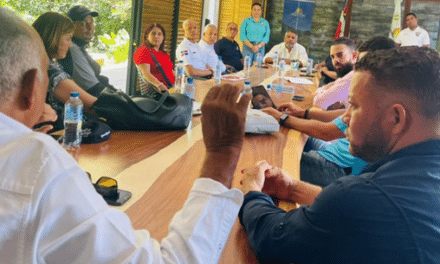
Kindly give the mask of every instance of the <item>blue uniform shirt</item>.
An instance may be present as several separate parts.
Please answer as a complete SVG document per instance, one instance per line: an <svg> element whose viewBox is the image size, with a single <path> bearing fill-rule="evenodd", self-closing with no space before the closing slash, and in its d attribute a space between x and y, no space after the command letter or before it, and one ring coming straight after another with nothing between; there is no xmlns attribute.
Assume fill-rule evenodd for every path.
<svg viewBox="0 0 440 264"><path fill-rule="evenodd" d="M258 23L252 18L254 17L250 17L246 19L245 19L241 25L240 32L240 37L241 41L249 40L251 42L263 42L267 44L269 42L270 30L269 24L268 21L263 18L260 18Z"/></svg>

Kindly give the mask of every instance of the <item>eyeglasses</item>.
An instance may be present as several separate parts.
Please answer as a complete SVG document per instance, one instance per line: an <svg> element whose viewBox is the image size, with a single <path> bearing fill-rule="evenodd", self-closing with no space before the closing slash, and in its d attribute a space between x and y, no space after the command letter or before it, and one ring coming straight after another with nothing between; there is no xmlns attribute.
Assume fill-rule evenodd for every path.
<svg viewBox="0 0 440 264"><path fill-rule="evenodd" d="M114 197L118 195L118 185L116 180L112 178L106 176L102 176L97 180L95 184L93 184L95 188L98 193L105 197ZM90 172L86 172L87 176L89 177L90 181L92 181Z"/></svg>

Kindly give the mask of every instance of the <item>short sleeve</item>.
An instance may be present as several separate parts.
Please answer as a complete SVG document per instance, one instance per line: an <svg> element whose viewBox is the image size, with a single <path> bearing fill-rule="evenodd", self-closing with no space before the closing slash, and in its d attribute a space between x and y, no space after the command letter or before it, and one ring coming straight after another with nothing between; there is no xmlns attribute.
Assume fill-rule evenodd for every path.
<svg viewBox="0 0 440 264"><path fill-rule="evenodd" d="M139 47L136 51L134 55L133 54L133 59L134 63L138 65L144 63L150 63L151 57L151 56L148 52L146 47Z"/></svg>
<svg viewBox="0 0 440 264"><path fill-rule="evenodd" d="M333 121L336 126L344 133L347 127L347 126L344 122L343 124L342 117L341 115L340 117L338 117Z"/></svg>

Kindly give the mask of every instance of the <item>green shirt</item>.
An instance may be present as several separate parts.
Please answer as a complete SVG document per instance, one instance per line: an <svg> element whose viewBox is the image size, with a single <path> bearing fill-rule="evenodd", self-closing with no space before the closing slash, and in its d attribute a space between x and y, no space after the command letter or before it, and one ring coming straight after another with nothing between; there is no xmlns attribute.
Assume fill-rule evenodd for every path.
<svg viewBox="0 0 440 264"><path fill-rule="evenodd" d="M248 17L250 18L245 19L242 24L240 30L240 37L241 41L249 40L251 42L263 42L267 44L269 41L270 29L268 21L263 18L259 19L258 23L255 21L253 17Z"/></svg>

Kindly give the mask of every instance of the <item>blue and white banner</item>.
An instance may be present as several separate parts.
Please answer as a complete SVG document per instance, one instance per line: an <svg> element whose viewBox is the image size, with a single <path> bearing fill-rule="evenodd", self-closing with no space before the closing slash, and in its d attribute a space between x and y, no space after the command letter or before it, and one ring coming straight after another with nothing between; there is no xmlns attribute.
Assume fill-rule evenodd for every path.
<svg viewBox="0 0 440 264"><path fill-rule="evenodd" d="M312 20L314 8L314 2L304 1L296 1L286 0L284 4L284 12L283 21L285 25L295 30L304 31L311 31Z"/></svg>

